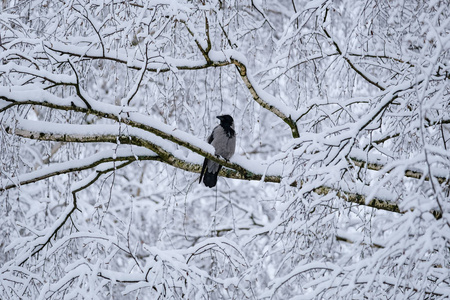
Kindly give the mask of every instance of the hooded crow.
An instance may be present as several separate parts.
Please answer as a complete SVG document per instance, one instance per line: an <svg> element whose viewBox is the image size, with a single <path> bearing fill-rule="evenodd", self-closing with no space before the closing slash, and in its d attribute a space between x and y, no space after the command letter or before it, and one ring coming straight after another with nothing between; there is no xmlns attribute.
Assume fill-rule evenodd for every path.
<svg viewBox="0 0 450 300"><path fill-rule="evenodd" d="M233 118L229 115L216 116L220 120L220 124L216 126L210 136L208 137L207 142L213 145L215 149L215 155L220 156L226 160L229 160L235 151L236 140L236 136L234 128L234 123ZM214 161L211 161L205 158L200 177L199 184L203 179L204 185L211 188L215 186L217 182L217 177L220 170L222 166Z"/></svg>

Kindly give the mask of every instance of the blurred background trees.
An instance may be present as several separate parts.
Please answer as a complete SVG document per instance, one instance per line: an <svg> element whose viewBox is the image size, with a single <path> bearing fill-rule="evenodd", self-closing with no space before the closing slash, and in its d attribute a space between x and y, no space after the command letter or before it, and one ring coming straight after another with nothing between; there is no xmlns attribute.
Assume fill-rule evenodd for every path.
<svg viewBox="0 0 450 300"><path fill-rule="evenodd" d="M8 1L3 1L0 16L0 232L0 293L4 299L118 298L143 299L276 299L353 298L440 299L450 295L450 217L449 179L450 175L449 18L448 1L39 1ZM236 153L229 163L215 157L206 140L221 113L233 115L238 136ZM225 165L216 189L209 189L197 183L204 155Z"/></svg>

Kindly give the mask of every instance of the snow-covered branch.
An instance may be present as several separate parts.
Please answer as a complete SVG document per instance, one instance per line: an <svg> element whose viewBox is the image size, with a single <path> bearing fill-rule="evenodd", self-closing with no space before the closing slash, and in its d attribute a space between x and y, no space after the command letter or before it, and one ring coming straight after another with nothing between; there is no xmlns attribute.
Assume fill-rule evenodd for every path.
<svg viewBox="0 0 450 300"><path fill-rule="evenodd" d="M272 171L268 168L264 169L263 164L258 167L253 163L243 160L226 161L214 155L209 151L204 151L202 147L207 148L206 144L196 138L164 124L158 124L154 120L150 123L143 115L128 112L123 119L117 108L103 105L103 111L80 107L55 105L59 101L40 103L27 100L23 103L48 106L61 109L82 111L118 121L128 126L112 125L59 125L55 130L50 123L39 122L23 120L19 121L14 130L6 128L7 132L21 137L45 141L85 143L113 143L128 144L149 149L155 153L154 157L143 156L143 159L158 160L186 171L200 173L201 166L197 160L192 160L187 157L177 156L175 149L163 140L174 142L205 157L218 162L229 168L221 170L221 175L228 178L280 183L283 177L276 165L271 167ZM326 195L332 191L336 192L338 197L349 202L398 213L402 212L394 198L385 199L367 194L356 193L341 187L335 187L324 185L313 189L314 192L320 195ZM124 156L118 156L114 153L114 158L102 158L92 162L92 159L82 159L76 168L72 164L64 163L45 170L43 175L28 174L24 179L19 179L17 183L6 185L3 189L8 189L20 184L32 183L52 176L91 168L103 162L110 161L127 161L132 162L140 158L131 152ZM350 161L356 166L363 167L367 165L368 170L382 170L384 165L377 163L365 162L360 153L359 158L349 157ZM419 179L423 177L422 172L411 170L405 170L405 176ZM431 211L435 217L440 218L442 213L435 211ZM437 176L438 181L442 183L446 179ZM101 105L97 102L93 102L94 107ZM290 185L299 186L298 182L294 182ZM69 101L59 99L61 103ZM59 171L51 171L56 167ZM3 99L12 100L3 96Z"/></svg>
<svg viewBox="0 0 450 300"><path fill-rule="evenodd" d="M450 237L450 115L449 84L450 62L449 11L443 1L291 1L107 1L5 1L0 4L0 228L0 297L15 299L107 298L142 299L354 299L446 299L450 294ZM222 114L233 116L237 150L229 161L216 156L214 147L206 142ZM197 181L204 158L222 164L217 184L212 190Z"/></svg>

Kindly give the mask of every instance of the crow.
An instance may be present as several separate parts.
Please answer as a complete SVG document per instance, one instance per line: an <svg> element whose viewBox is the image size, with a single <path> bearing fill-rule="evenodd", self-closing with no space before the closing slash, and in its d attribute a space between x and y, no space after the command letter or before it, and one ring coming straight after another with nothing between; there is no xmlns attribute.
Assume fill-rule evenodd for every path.
<svg viewBox="0 0 450 300"><path fill-rule="evenodd" d="M207 140L208 143L213 145L215 149L215 155L223 158L228 161L235 152L236 138L234 127L234 123L233 118L229 115L216 116L220 120L220 124L215 127L210 135ZM202 169L199 182L200 184L203 179L204 185L211 188L215 186L217 182L217 177L220 170L222 166L214 161L211 161L205 158Z"/></svg>

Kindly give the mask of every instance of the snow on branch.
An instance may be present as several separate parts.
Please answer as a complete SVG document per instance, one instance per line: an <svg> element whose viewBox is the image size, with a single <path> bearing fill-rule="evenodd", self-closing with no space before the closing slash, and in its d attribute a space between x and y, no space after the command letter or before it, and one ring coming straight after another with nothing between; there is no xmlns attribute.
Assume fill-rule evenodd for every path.
<svg viewBox="0 0 450 300"><path fill-rule="evenodd" d="M120 297L137 298L235 299L366 298L445 299L450 293L449 258L450 132L448 8L443 1L311 1L304 6L292 1L83 1L29 1L2 1L0 12L0 227L0 295L27 299ZM231 114L235 120L236 154L228 161L216 156L206 139L218 122L216 115ZM213 190L198 184L198 173L205 158L223 165L219 175L237 180L220 180Z"/></svg>
<svg viewBox="0 0 450 300"><path fill-rule="evenodd" d="M24 120L20 120L14 131L9 133L25 138L48 141L83 143L113 143L128 144L149 149L158 156L141 156L145 159L162 161L177 168L192 172L199 172L201 167L197 159L193 160L188 157L179 157L174 149L162 139L141 129L130 126L110 125L75 125L59 124L55 130L50 123ZM177 136L185 136L183 142L178 144L191 149L196 149L196 152L229 168L221 171L220 175L228 178L261 181L278 183L282 182L282 176L276 165L272 167L276 175L268 175L262 164L257 168L254 162L241 159L232 159L230 162L217 157L206 151L187 142L186 132ZM81 160L77 163L62 163L49 168L28 174L18 179L20 185L35 182L56 175L91 168L108 161L126 161L130 163L140 158L129 151L120 155L115 154L108 158L103 154ZM396 203L395 199L383 200L386 196L371 196L369 201L365 200L369 195L355 193L343 187L335 188L325 185L312 190L319 195L325 195L331 192L335 192L337 196L349 202L398 213L402 212ZM441 212L431 212L436 218L440 218ZM13 187L17 184L10 184L1 189L5 190ZM179 140L167 138L174 143ZM124 124L131 123L122 118ZM298 182L294 182L290 185L298 186ZM373 169L380 168L376 164ZM195 141L195 136L190 138Z"/></svg>
<svg viewBox="0 0 450 300"><path fill-rule="evenodd" d="M134 148L130 149L117 149L117 151L111 150L106 150L85 158L75 161L59 163L55 163L47 167L21 175L16 179L10 178L17 181L3 186L0 190L7 190L16 187L32 183L51 177L68 173L76 172L97 167L98 165L110 162L133 161L159 160L159 157L153 152L144 148ZM21 131L26 136L31 138L32 133ZM33 133L37 136L41 133Z"/></svg>

